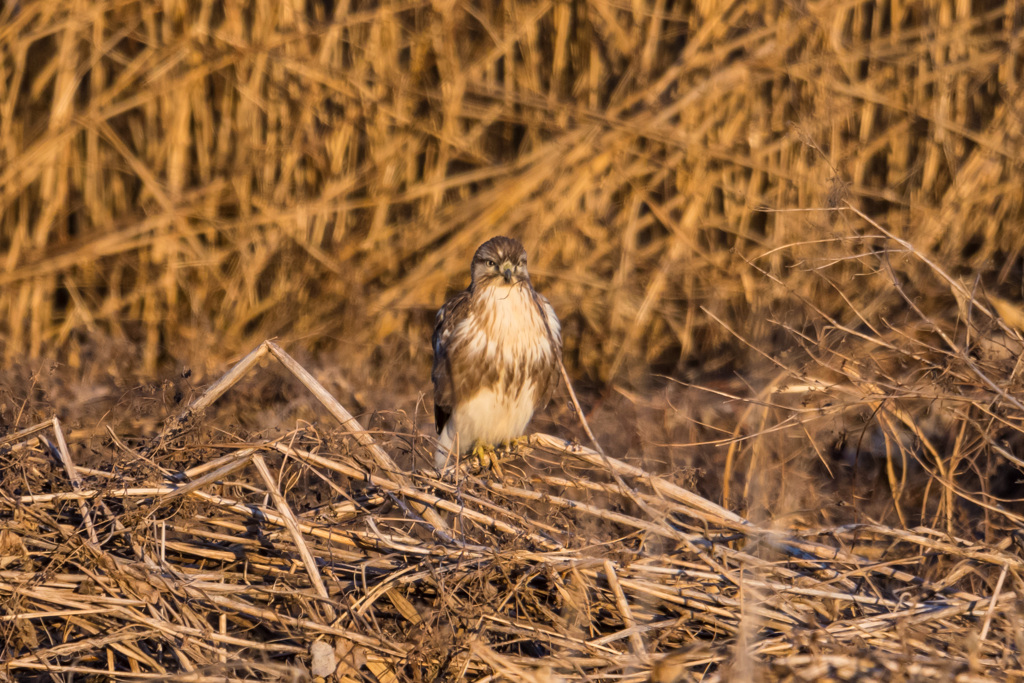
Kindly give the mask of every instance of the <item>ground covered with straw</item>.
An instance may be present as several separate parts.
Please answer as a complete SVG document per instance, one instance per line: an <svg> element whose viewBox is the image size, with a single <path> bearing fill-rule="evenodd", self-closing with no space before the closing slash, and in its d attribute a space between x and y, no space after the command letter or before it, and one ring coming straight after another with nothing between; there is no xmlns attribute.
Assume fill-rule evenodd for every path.
<svg viewBox="0 0 1024 683"><path fill-rule="evenodd" d="M537 433L505 476L478 476L466 468L446 477L400 466L395 458L431 461L428 441L397 424L378 440L281 347L270 341L257 348L150 439L125 441L110 428L92 468L76 463L63 425L56 417L0 439L4 461L2 546L8 676L19 680L48 676L216 681L258 678L297 680L333 676L338 680L656 680L1000 680L1019 676L1022 627L1016 607L1021 569L1018 529L992 543L921 525L910 528L873 522L804 526L750 521L662 475L574 442ZM325 418L270 437L223 433L214 405L264 359L276 359L314 398ZM1020 516L993 511L1003 524L1019 526Z"/></svg>
<svg viewBox="0 0 1024 683"><path fill-rule="evenodd" d="M804 680L1024 680L1024 284L1024 15L1016 3L563 1L267 2L61 0L0 5L0 675L7 680L665 681ZM472 250L494 234L514 234L527 246L533 280L562 318L566 368L583 408L575 411L564 384L499 474L462 467L444 478L432 470L429 337L434 313L448 294L466 286Z"/></svg>

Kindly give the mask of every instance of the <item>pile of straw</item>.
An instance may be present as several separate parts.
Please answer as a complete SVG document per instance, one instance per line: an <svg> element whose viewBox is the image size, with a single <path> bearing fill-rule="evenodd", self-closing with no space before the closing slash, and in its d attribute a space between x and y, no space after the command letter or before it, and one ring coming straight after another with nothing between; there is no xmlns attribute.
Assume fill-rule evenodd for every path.
<svg viewBox="0 0 1024 683"><path fill-rule="evenodd" d="M530 438L528 475L481 479L464 467L452 478L404 469L313 377L272 341L255 350L141 447L132 447L111 430L105 458L115 465L94 469L75 465L59 419L54 419L0 439L4 463L1 597L6 611L4 671L12 681L34 676L107 680L306 680L312 675L342 681L507 680L654 681L779 679L996 681L1024 675L1019 656L1022 625L1016 605L1023 563L1013 537L989 545L923 527L907 530L872 523L791 529L755 524L663 477L574 443L541 434ZM308 426L256 443L206 441L205 411L266 356L278 359L341 425L341 432ZM395 453L410 446L393 439Z"/></svg>

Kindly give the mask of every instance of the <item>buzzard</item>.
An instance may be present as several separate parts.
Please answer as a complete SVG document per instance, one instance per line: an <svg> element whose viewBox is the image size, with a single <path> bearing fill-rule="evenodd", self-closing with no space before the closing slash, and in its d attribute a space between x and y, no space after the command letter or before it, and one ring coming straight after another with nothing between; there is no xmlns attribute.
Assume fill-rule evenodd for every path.
<svg viewBox="0 0 1024 683"><path fill-rule="evenodd" d="M485 468L496 444L508 444L523 434L534 412L545 405L557 383L562 345L559 319L547 299L533 289L527 269L527 254L520 241L499 235L479 246L471 263L471 283L468 289L450 298L438 312L432 339L434 355L432 378L434 386L435 427L440 435L434 463L440 471L456 449L461 453L472 452Z"/></svg>

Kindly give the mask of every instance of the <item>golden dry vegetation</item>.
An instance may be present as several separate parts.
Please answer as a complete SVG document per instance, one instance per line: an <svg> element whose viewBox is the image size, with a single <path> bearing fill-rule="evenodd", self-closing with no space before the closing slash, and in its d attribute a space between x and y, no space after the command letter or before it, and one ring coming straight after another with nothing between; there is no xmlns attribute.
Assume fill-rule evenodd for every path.
<svg viewBox="0 0 1024 683"><path fill-rule="evenodd" d="M243 680L432 681L1022 680L1024 536L1024 7L1015 2L678 2L671 0L357 2L10 0L0 8L0 674L8 680ZM563 391L534 425L541 431L499 477L471 473L441 481L430 470L429 327L445 294L465 286L471 251L491 234L515 234L528 247L534 281L562 315L566 363L600 447L589 442Z"/></svg>

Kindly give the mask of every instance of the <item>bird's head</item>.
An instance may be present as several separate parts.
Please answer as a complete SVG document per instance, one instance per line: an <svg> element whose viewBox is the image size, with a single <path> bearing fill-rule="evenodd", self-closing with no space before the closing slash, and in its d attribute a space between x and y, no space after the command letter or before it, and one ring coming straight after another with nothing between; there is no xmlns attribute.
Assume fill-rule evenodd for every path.
<svg viewBox="0 0 1024 683"><path fill-rule="evenodd" d="M523 282L529 282L526 251L520 242L512 238L500 236L491 239L480 246L474 256L471 269L473 286L511 286Z"/></svg>

